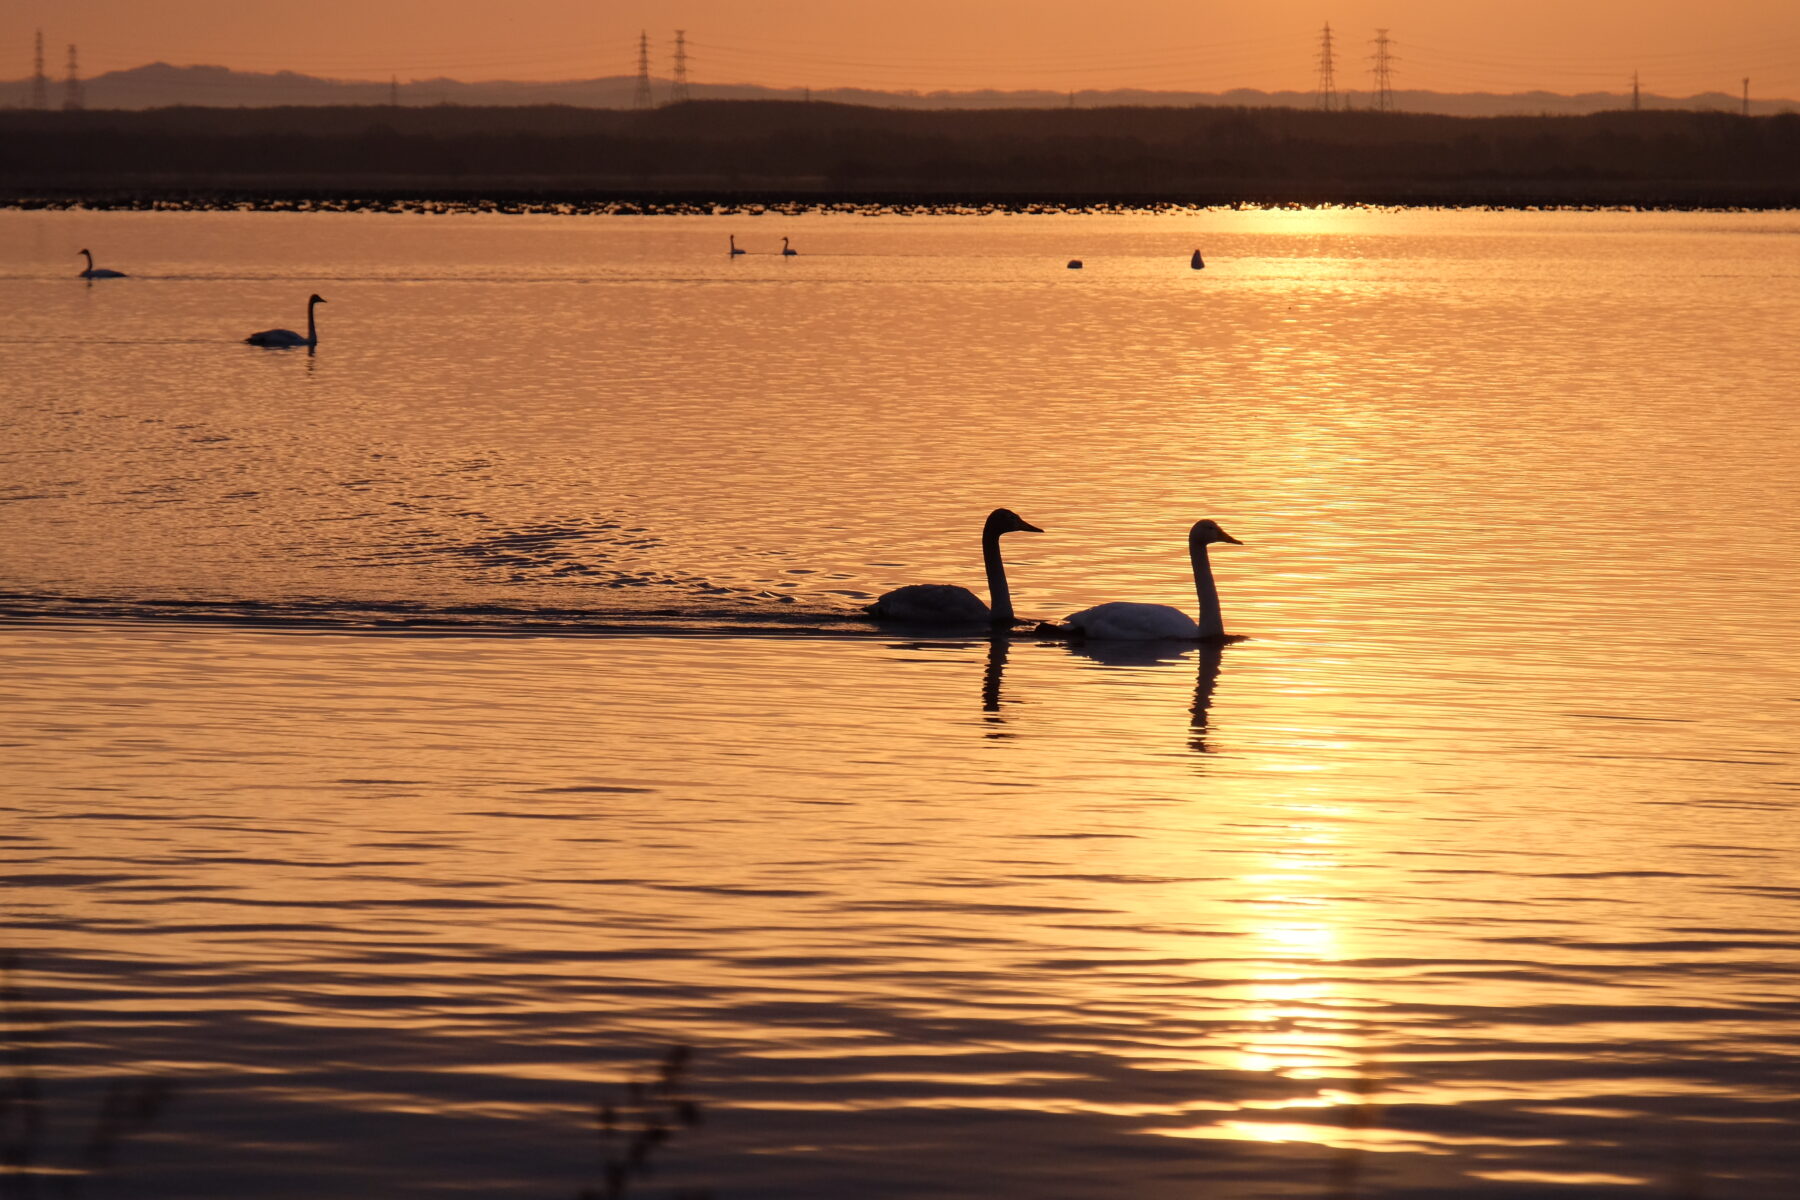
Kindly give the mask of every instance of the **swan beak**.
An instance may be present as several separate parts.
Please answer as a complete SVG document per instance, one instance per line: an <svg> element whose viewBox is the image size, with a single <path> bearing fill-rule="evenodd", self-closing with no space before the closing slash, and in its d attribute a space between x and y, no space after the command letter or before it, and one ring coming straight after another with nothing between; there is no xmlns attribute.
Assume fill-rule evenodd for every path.
<svg viewBox="0 0 1800 1200"><path fill-rule="evenodd" d="M1242 546L1244 543L1220 529L1219 532L1221 540L1227 543Z"/></svg>
<svg viewBox="0 0 1800 1200"><path fill-rule="evenodd" d="M1020 518L1019 531L1027 532L1040 533L1045 532L1041 529Z"/></svg>

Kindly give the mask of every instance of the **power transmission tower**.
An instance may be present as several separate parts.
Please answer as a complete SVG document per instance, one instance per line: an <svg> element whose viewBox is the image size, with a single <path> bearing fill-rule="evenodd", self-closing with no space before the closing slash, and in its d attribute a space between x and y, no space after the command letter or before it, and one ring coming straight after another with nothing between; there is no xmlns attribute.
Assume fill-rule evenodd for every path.
<svg viewBox="0 0 1800 1200"><path fill-rule="evenodd" d="M687 57L685 45L685 31L678 29L675 33L675 47L670 98L671 103L681 103L691 99L687 74Z"/></svg>
<svg viewBox="0 0 1800 1200"><path fill-rule="evenodd" d="M1639 74L1635 69L1632 80L1632 111L1636 112L1641 111L1641 106Z"/></svg>
<svg viewBox="0 0 1800 1200"><path fill-rule="evenodd" d="M1391 53L1391 44L1387 28L1377 29L1377 35L1373 42L1375 49L1372 72L1375 92L1375 107L1378 112L1393 112L1392 79L1392 64L1394 57Z"/></svg>
<svg viewBox="0 0 1800 1200"><path fill-rule="evenodd" d="M34 66L31 90L31 108L40 110L48 107L47 92L47 79L45 75L44 44L42 31L38 30L36 34Z"/></svg>
<svg viewBox="0 0 1800 1200"><path fill-rule="evenodd" d="M641 30L638 55L638 72L632 107L636 110L644 110L654 107L649 74L649 56L647 32Z"/></svg>
<svg viewBox="0 0 1800 1200"><path fill-rule="evenodd" d="M393 108L399 107L399 97L397 81L397 75L391 75L390 80L389 106Z"/></svg>
<svg viewBox="0 0 1800 1200"><path fill-rule="evenodd" d="M77 48L73 43L68 45L67 69L62 105L63 111L79 111L83 106L82 89L78 71Z"/></svg>
<svg viewBox="0 0 1800 1200"><path fill-rule="evenodd" d="M1324 111L1331 111L1337 107L1337 96L1334 77L1335 60L1331 27L1326 23L1323 30L1318 63L1317 107Z"/></svg>
<svg viewBox="0 0 1800 1200"><path fill-rule="evenodd" d="M1750 116L1749 85L1750 81L1748 77L1744 77L1742 81L1743 90L1742 109L1742 115L1746 117Z"/></svg>

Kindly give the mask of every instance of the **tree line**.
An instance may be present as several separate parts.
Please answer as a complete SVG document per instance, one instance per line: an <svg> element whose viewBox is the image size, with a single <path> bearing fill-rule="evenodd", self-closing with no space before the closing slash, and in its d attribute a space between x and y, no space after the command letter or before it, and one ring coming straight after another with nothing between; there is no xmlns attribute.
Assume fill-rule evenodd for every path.
<svg viewBox="0 0 1800 1200"><path fill-rule="evenodd" d="M900 194L954 197L1116 197L1202 203L1234 200L1524 202L1536 197L1570 203L1800 203L1800 113L1748 118L1724 112L1625 111L1576 116L1461 117L1417 114L1208 107L919 111L783 101L700 101L642 111L541 107L172 108L141 111L0 111L0 186L15 199L41 189L75 192L136 188L268 187L425 189L810 194L848 199Z"/></svg>

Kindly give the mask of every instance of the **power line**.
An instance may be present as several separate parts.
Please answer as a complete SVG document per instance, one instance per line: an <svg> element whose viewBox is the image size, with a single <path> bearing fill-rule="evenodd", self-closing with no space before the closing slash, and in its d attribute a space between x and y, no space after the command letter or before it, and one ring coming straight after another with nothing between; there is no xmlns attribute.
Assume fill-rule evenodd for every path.
<svg viewBox="0 0 1800 1200"><path fill-rule="evenodd" d="M1334 59L1333 38L1331 28L1328 22L1324 25L1320 46L1318 64L1317 107L1324 111L1331 111L1337 107L1337 96L1334 77Z"/></svg>

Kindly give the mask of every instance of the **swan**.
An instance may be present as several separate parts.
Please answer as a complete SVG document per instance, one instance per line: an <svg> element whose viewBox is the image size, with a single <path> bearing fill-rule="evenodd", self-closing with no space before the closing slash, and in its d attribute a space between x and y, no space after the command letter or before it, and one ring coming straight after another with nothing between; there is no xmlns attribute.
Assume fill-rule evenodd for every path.
<svg viewBox="0 0 1800 1200"><path fill-rule="evenodd" d="M1189 530L1189 545L1198 600L1198 622L1172 606L1123 602L1101 604L1071 615L1059 632L1071 637L1094 640L1148 640L1153 639L1220 640L1225 638L1217 592L1210 569L1206 547L1215 543L1243 545L1212 520L1202 519Z"/></svg>
<svg viewBox="0 0 1800 1200"><path fill-rule="evenodd" d="M735 235L728 235L730 244L729 255L734 256L742 255L747 252L743 249L736 247L735 242Z"/></svg>
<svg viewBox="0 0 1800 1200"><path fill-rule="evenodd" d="M326 301L314 293L308 300L308 333L303 337L294 331L283 329L273 329L254 333L243 339L248 344L271 348L315 347L318 340L314 312L316 305Z"/></svg>
<svg viewBox="0 0 1800 1200"><path fill-rule="evenodd" d="M1199 249L1195 249L1192 254L1190 265L1192 269L1197 270L1204 269L1205 263Z"/></svg>
<svg viewBox="0 0 1800 1200"><path fill-rule="evenodd" d="M788 237L783 236L783 244L782 255L790 257L797 256L798 252L790 247Z"/></svg>
<svg viewBox="0 0 1800 1200"><path fill-rule="evenodd" d="M108 278L119 278L126 277L124 272L103 268L98 268L93 265L93 258L90 251L85 248L77 252L86 258L88 266L85 270L79 273L78 277L87 279Z"/></svg>
<svg viewBox="0 0 1800 1200"><path fill-rule="evenodd" d="M891 590L863 609L878 619L923 625L967 625L985 623L1004 629L1016 624L999 544L1001 535L1011 532L1044 532L1006 508L995 509L987 518L982 531L983 558L993 609L968 589L956 585L914 584Z"/></svg>

